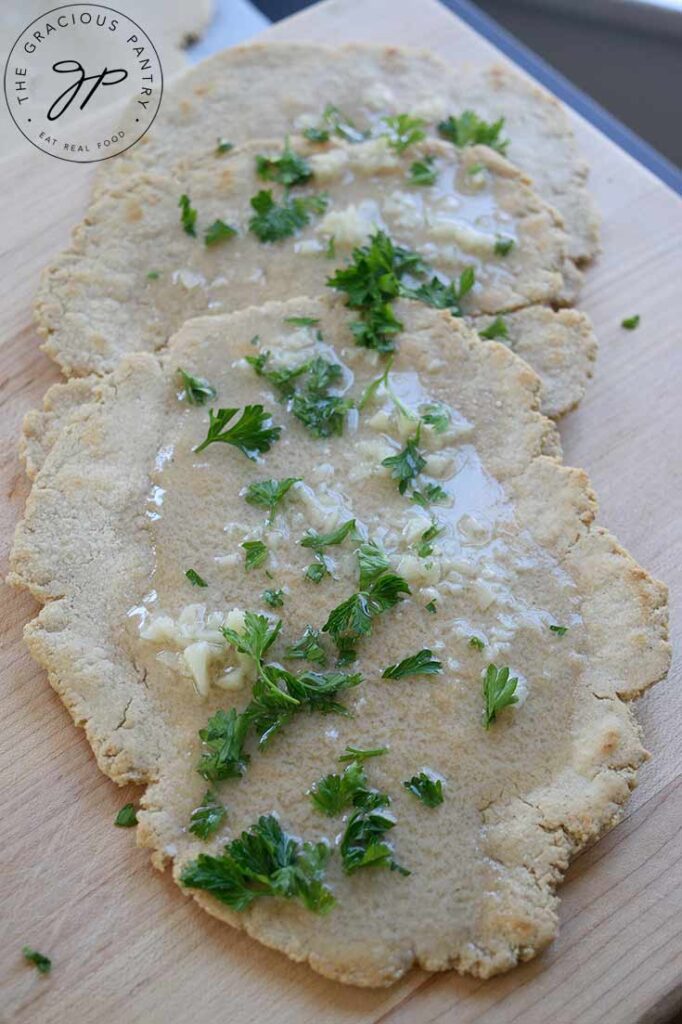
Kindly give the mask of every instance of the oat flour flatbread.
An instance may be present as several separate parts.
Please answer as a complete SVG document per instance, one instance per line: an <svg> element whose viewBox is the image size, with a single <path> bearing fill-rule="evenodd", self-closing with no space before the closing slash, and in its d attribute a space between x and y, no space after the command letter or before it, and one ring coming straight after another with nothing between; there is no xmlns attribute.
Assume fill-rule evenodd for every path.
<svg viewBox="0 0 682 1024"><path fill-rule="evenodd" d="M471 109L490 121L505 116L509 158L533 178L541 195L559 209L567 224L571 257L580 262L594 257L598 247L598 220L586 184L588 167L577 151L572 129L560 104L545 91L505 68L495 67L483 71L464 67L449 67L431 53L406 49L354 44L335 49L318 44L269 43L233 48L202 62L169 88L153 129L132 149L99 168L98 188L105 188L138 169L169 171L182 159L192 161L210 152L218 135L240 144L256 136L282 136L317 120L326 104L336 105L363 128L377 123L384 114L411 113L423 117L433 126L443 118Z"/></svg>
<svg viewBox="0 0 682 1024"><path fill-rule="evenodd" d="M227 313L255 302L322 293L328 279L374 231L388 232L395 243L419 252L431 269L412 283L427 283L436 271L447 283L472 266L477 282L460 304L464 313L495 313L544 302L559 302L576 286L576 270L566 258L566 236L554 212L529 187L527 179L502 157L486 147L470 147L461 151L441 141L423 141L398 154L384 138L352 145L338 139L319 146L299 138L290 151L304 156L311 178L294 186L287 201L284 185L265 179L257 172L257 158L281 156L281 142L253 142L226 156L214 152L178 177L139 176L98 197L67 250L45 272L35 308L46 349L69 375L109 371L125 352L159 349L190 315ZM555 367L551 412L562 411L575 403L585 385L590 358L574 350L586 350L587 337L584 331L550 333L555 319L550 311L533 317L534 328L525 339L524 356L531 362L546 362L546 344L554 350L566 339L566 351ZM266 191L277 204L311 202L324 195L326 209L305 211L309 222L281 241L262 241L250 226L254 213L250 199ZM218 220L238 233L212 246L205 244L206 234ZM183 230L178 202L184 193L196 214L192 235ZM436 180L426 187L412 183L413 164L426 164ZM562 376L567 377L566 396L561 395Z"/></svg>
<svg viewBox="0 0 682 1024"><path fill-rule="evenodd" d="M398 305L405 332L386 377L367 390L387 368L376 354L349 344L343 305L303 299L186 323L165 355L132 354L74 410L44 459L13 546L13 579L45 604L27 630L27 641L78 724L83 725L103 771L116 781L147 783L138 835L159 867L173 860L175 875L208 911L329 976L357 985L389 985L414 964L487 976L530 958L553 938L557 925L555 888L574 854L616 820L645 755L628 702L666 672L666 594L594 520L595 502L583 472L561 466L556 428L537 411L538 380L525 364L499 343L482 344L463 321L413 302ZM352 716L295 711L268 721L262 692L242 751L204 744L197 734L215 712L246 708L257 666L223 639L221 623L244 637L246 610L284 621L261 670L280 693L292 685L274 662L315 689L307 671L361 674L336 695ZM231 443L192 451L206 436L209 409L261 403L283 433L253 462ZM290 865L275 876L266 861L258 871L281 896L254 896L265 886L220 854L261 815L298 837L279 849L276 862ZM345 770L338 760L346 746L389 749L352 770L366 773L360 806L338 808L331 818L317 810L307 792L324 776ZM187 830L217 765L235 767L242 757L243 775L209 783L228 814L205 841ZM483 674L490 664L510 667L518 700L483 728ZM246 500L251 483L297 477L272 511ZM289 659L285 647L328 622L328 631L312 637L328 663ZM383 672L424 648L441 671L384 678ZM204 405L189 405L176 368L209 382L191 385L198 402L212 386L218 397ZM365 594L350 621L327 616L360 587ZM352 517L356 527L324 545L314 536L337 530ZM356 649L357 661L335 668L335 647ZM337 902L324 916L302 905L320 905L324 886ZM441 781L443 802L430 807L412 792L433 793ZM338 401L365 393L362 409L346 413ZM319 438L309 428L340 424L344 433ZM262 751L255 738L281 723ZM33 419L34 443L50 425ZM379 851L384 865L356 865ZM412 443L411 459L393 462ZM388 871L387 859L411 872ZM191 585L187 569L208 585ZM302 851L300 840L323 844Z"/></svg>

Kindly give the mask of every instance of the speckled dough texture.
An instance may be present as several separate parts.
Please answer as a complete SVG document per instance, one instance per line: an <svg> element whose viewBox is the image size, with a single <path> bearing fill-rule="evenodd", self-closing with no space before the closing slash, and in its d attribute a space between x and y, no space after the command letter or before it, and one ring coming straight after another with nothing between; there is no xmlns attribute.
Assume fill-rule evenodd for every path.
<svg viewBox="0 0 682 1024"><path fill-rule="evenodd" d="M287 595L281 612L287 643L351 591L356 570L351 542L334 551L337 577L313 587L303 581L299 535L346 505L400 566L407 566L406 531L415 510L384 472L361 472L367 444L396 444L393 406L380 395L361 417L356 432L322 442L309 435L244 362L256 334L262 347L302 357L320 345L313 331L285 324L286 316L318 318L326 347L343 365L353 395L381 371L374 354L348 345L345 308L338 301L299 299L186 323L165 353L126 355L110 378L76 384L82 391L67 416L68 391L52 397L62 430L46 413L32 417L27 433L37 475L12 552L12 580L45 605L26 631L27 642L78 725L83 726L102 770L114 781L146 783L137 835L159 868L172 860L174 875L202 850L214 852L262 813L276 812L287 830L310 839L336 835L343 826L314 812L305 790L335 768L344 745L389 745L389 753L368 765L369 782L390 793L398 824L389 836L410 877L371 868L347 878L335 853L327 876L339 903L328 917L317 917L296 904L264 899L240 915L201 892L194 895L206 910L331 978L362 986L390 985L413 965L486 977L531 958L557 933L557 888L572 856L616 821L646 755L628 702L667 672L667 594L595 520L595 500L584 472L562 466L557 430L538 408L539 379L507 346L481 342L465 322L411 302L398 308L405 327L391 373L403 398L418 389L451 407L451 434L422 437L451 504L431 511L444 519L444 549L456 551L455 563L442 563L439 580L415 577L410 597L384 616L361 646L357 667L366 680L345 698L353 717L301 715L261 753L254 750L245 779L220 784L229 818L213 839L203 844L186 831L190 812L200 801L206 786L194 769L201 747L197 731L217 707L243 706L249 694L212 689L206 700L139 635L129 612L156 592L152 607L173 616L198 599L209 609L262 608L263 586L283 586ZM259 465L225 444L192 454L206 430L207 409L191 408L178 398L177 366L210 379L224 406L262 401L285 432ZM298 491L268 530L274 584L230 558L243 535L262 535L264 515L242 499L245 482L297 472L327 503L322 520ZM523 675L524 701L502 713L488 732L481 725L481 673L492 656ZM441 676L390 681L381 678L381 668L429 644L444 664ZM423 807L401 784L424 765L443 774L445 801L438 809ZM199 596L183 577L189 563L210 582ZM424 611L431 587L439 588L437 616ZM467 643L470 633L484 636L488 650L479 653ZM563 638L548 631L551 621L570 626Z"/></svg>
<svg viewBox="0 0 682 1024"><path fill-rule="evenodd" d="M168 90L154 127L133 149L98 169L98 188L107 188L136 169L170 170L185 158L192 161L210 151L217 133L238 144L256 136L281 136L298 128L303 117L319 115L326 104L335 104L363 127L376 123L383 114L406 112L419 115L433 125L446 116L471 109L490 121L505 116L510 159L533 178L541 195L560 210L570 235L570 255L579 262L591 259L598 249L598 218L586 185L589 168L578 152L572 130L562 106L550 94L510 70L495 66L485 70L449 66L431 53L394 47L354 44L334 48L315 43L268 43L232 48L199 64Z"/></svg>

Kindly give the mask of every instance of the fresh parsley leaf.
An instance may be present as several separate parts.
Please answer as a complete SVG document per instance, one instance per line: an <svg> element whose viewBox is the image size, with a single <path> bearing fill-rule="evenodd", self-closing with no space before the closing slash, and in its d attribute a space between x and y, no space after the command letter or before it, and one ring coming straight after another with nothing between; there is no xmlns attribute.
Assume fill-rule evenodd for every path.
<svg viewBox="0 0 682 1024"><path fill-rule="evenodd" d="M245 570L248 571L262 566L268 557L268 550L266 544L259 540L247 541L241 545L245 552Z"/></svg>
<svg viewBox="0 0 682 1024"><path fill-rule="evenodd" d="M549 630L558 636L562 637L568 632L568 627L559 625L553 625L553 624L549 626Z"/></svg>
<svg viewBox="0 0 682 1024"><path fill-rule="evenodd" d="M275 370L268 370L267 365L270 358L270 351L265 351L256 356L245 356L246 361L254 368L256 373L269 381L278 392L281 399L289 398L294 394L295 388L294 381L307 373L310 368L311 360L306 361L295 368L288 367Z"/></svg>
<svg viewBox="0 0 682 1024"><path fill-rule="evenodd" d="M504 257L508 255L515 246L515 241L511 238L501 236L497 236L494 246L494 251L495 255Z"/></svg>
<svg viewBox="0 0 682 1024"><path fill-rule="evenodd" d="M467 175L471 176L476 175L480 173L485 170L485 165L479 162L470 165L467 169Z"/></svg>
<svg viewBox="0 0 682 1024"><path fill-rule="evenodd" d="M437 604L436 600L430 600L425 606L427 611L432 614L437 614Z"/></svg>
<svg viewBox="0 0 682 1024"><path fill-rule="evenodd" d="M415 436L407 441L404 449L397 455L388 457L382 460L381 464L391 470L391 477L398 481L398 489L400 494L404 494L408 485L414 481L419 474L426 466L426 461L418 449L419 439L419 427Z"/></svg>
<svg viewBox="0 0 682 1024"><path fill-rule="evenodd" d="M510 671L508 667L498 668L493 664L489 664L484 678L483 693L485 702L484 721L485 728L489 729L499 712L505 708L518 702L518 698L515 693L518 682L518 677L510 677Z"/></svg>
<svg viewBox="0 0 682 1024"><path fill-rule="evenodd" d="M216 148L216 154L220 155L226 153L230 151L234 148L234 144L222 138L218 138Z"/></svg>
<svg viewBox="0 0 682 1024"><path fill-rule="evenodd" d="M418 186L431 186L436 182L437 176L437 172L435 168L435 157L428 156L420 160L413 162L409 170L409 183Z"/></svg>
<svg viewBox="0 0 682 1024"><path fill-rule="evenodd" d="M202 588L208 587L208 583L193 569L188 569L185 573L186 577L192 585Z"/></svg>
<svg viewBox="0 0 682 1024"><path fill-rule="evenodd" d="M216 856L203 854L185 866L181 875L181 883L187 887L205 890L236 911L244 911L257 899L267 896L297 901L313 912L323 914L331 910L335 902L334 896L324 882L326 867L330 854L329 846L324 842L303 842L296 837L285 832L274 815L261 816L256 824L225 846L223 854Z"/></svg>
<svg viewBox="0 0 682 1024"><path fill-rule="evenodd" d="M329 131L324 128L309 127L305 129L302 134L309 141L317 143L324 143L329 141L330 135Z"/></svg>
<svg viewBox="0 0 682 1024"><path fill-rule="evenodd" d="M475 282L475 270L471 265L462 271L457 282L453 280L448 285L435 276L431 280L416 287L402 287L401 292L405 297L411 298L438 309L448 309L456 316L462 316L461 302L472 289Z"/></svg>
<svg viewBox="0 0 682 1024"><path fill-rule="evenodd" d="M330 612L322 631L330 634L337 647L341 664L355 659L356 655L355 648L357 641L371 632L373 619L396 605L410 590L406 580L390 570L387 563L374 544L363 562L363 556L359 553L361 577L363 589L353 594ZM375 560L382 556L382 569Z"/></svg>
<svg viewBox="0 0 682 1024"><path fill-rule="evenodd" d="M151 281L158 280L160 276L160 272L156 270L149 270L146 275L147 279Z"/></svg>
<svg viewBox="0 0 682 1024"><path fill-rule="evenodd" d="M313 435L322 438L343 434L347 412L353 407L352 401L336 395L322 394L308 388L301 390L297 390L292 398L291 412Z"/></svg>
<svg viewBox="0 0 682 1024"><path fill-rule="evenodd" d="M196 377L179 368L177 372L180 377L185 398L190 405L199 406L203 405L209 400L214 400L217 395L216 390L203 378Z"/></svg>
<svg viewBox="0 0 682 1024"><path fill-rule="evenodd" d="M358 129L348 116L343 113L339 108L331 104L327 104L322 115L322 121L319 126L306 129L303 134L309 141L324 142L329 140L330 135L334 134L351 143L358 143L363 141L369 136L369 132L365 132Z"/></svg>
<svg viewBox="0 0 682 1024"><path fill-rule="evenodd" d="M204 743L206 748L203 752L197 767L198 773L205 779L210 782L243 776L250 758L248 754L244 753L243 748L249 726L249 718L243 713L239 715L233 707L229 712L219 709L208 721L207 726L199 731L199 736Z"/></svg>
<svg viewBox="0 0 682 1024"><path fill-rule="evenodd" d="M305 578L318 585L324 577L331 574L329 560L317 552L315 561L308 566L305 573Z"/></svg>
<svg viewBox="0 0 682 1024"><path fill-rule="evenodd" d="M380 807L375 807L367 810L360 809L354 812L349 819L342 837L339 849L342 857L344 871L349 874L366 867L387 867L407 876L409 872L393 859L393 845L385 839L386 833L394 827L396 822L394 817L390 812Z"/></svg>
<svg viewBox="0 0 682 1024"><path fill-rule="evenodd" d="M361 763L354 759L344 770L342 774L331 773L318 781L312 788L310 792L311 801L315 809L330 817L336 816L349 806L353 805L354 798L359 791L367 789L367 778Z"/></svg>
<svg viewBox="0 0 682 1024"><path fill-rule="evenodd" d="M480 337L487 340L504 339L508 339L509 335L507 325L501 316L496 316L494 320L485 329L478 332Z"/></svg>
<svg viewBox="0 0 682 1024"><path fill-rule="evenodd" d="M272 608L282 607L284 603L284 591L281 589L266 589L262 595L263 600Z"/></svg>
<svg viewBox="0 0 682 1024"><path fill-rule="evenodd" d="M350 746L346 746L344 754L338 757L339 762L345 762L356 761L363 762L368 759L380 756L387 753L389 748L386 746L378 748L366 749Z"/></svg>
<svg viewBox="0 0 682 1024"><path fill-rule="evenodd" d="M385 134L389 146L399 154L403 154L408 147L424 139L426 135L424 130L425 122L421 119L404 113L396 115L384 117L383 120L388 130Z"/></svg>
<svg viewBox="0 0 682 1024"><path fill-rule="evenodd" d="M228 427L229 422L241 411L237 408L221 408L216 411L209 409L209 427L205 440L193 450L198 453L203 450L211 443L222 442L235 446L252 461L256 461L257 455L269 451L273 443L280 438L282 427L273 426L270 414L259 404L245 405L238 420Z"/></svg>
<svg viewBox="0 0 682 1024"><path fill-rule="evenodd" d="M439 526L436 522L432 522L432 525L422 533L420 541L416 546L417 553L420 558L427 558L433 553L433 545L431 542L444 532L444 528Z"/></svg>
<svg viewBox="0 0 682 1024"><path fill-rule="evenodd" d="M127 803L119 810L114 820L114 824L119 827L127 828L136 826L138 822L137 820L136 809L132 803Z"/></svg>
<svg viewBox="0 0 682 1024"><path fill-rule="evenodd" d="M303 157L293 151L287 138L282 155L277 158L273 158L260 155L256 155L256 166L258 175L265 180L278 182L288 187L304 183L312 177L313 173L309 162Z"/></svg>
<svg viewBox="0 0 682 1024"><path fill-rule="evenodd" d="M202 840L210 838L221 826L227 815L226 809L213 792L209 790L205 793L202 803L191 812L189 831Z"/></svg>
<svg viewBox="0 0 682 1024"><path fill-rule="evenodd" d="M422 422L432 427L436 434L442 434L449 428L451 418L450 412L446 406L439 402L429 404L425 407L425 411L421 415Z"/></svg>
<svg viewBox="0 0 682 1024"><path fill-rule="evenodd" d="M250 203L254 213L249 222L249 229L263 242L274 242L290 236L309 223L311 214L321 214L326 208L328 200L325 195L313 195L291 199L288 195L279 205L273 198L271 190L261 190L257 195L251 198Z"/></svg>
<svg viewBox="0 0 682 1024"><path fill-rule="evenodd" d="M369 541L360 545L357 552L359 568L359 585L361 590L366 590L373 582L390 568L390 564L386 555L375 542Z"/></svg>
<svg viewBox="0 0 682 1024"><path fill-rule="evenodd" d="M237 230L223 221L222 219L218 218L206 229L204 239L206 247L210 247L225 241L237 235Z"/></svg>
<svg viewBox="0 0 682 1024"><path fill-rule="evenodd" d="M222 627L221 631L225 639L240 653L248 655L256 662L260 662L265 654L276 640L282 627L282 623L279 619L273 624L267 616L245 611L244 616L244 627L239 631L226 627Z"/></svg>
<svg viewBox="0 0 682 1024"><path fill-rule="evenodd" d="M326 653L320 642L320 632L312 626L307 625L300 639L286 648L284 654L285 658L298 659L303 659L322 666L326 664L327 658Z"/></svg>
<svg viewBox="0 0 682 1024"><path fill-rule="evenodd" d="M382 678L399 679L413 675L425 675L438 674L442 672L442 663L433 658L431 650L424 648L414 655L406 658L394 665L387 667L382 674Z"/></svg>
<svg viewBox="0 0 682 1024"><path fill-rule="evenodd" d="M403 782L403 786L425 804L427 807L434 808L443 803L442 781L423 769L410 779Z"/></svg>
<svg viewBox="0 0 682 1024"><path fill-rule="evenodd" d="M638 314L627 318L623 319L621 323L622 328L629 330L635 330L639 325L642 317Z"/></svg>
<svg viewBox="0 0 682 1024"><path fill-rule="evenodd" d="M186 194L182 194L178 204L181 210L181 224L185 232L191 236L196 237L196 230L197 210L191 206L190 197Z"/></svg>
<svg viewBox="0 0 682 1024"><path fill-rule="evenodd" d="M405 274L423 271L425 266L418 253L395 244L386 233L379 231L369 238L368 244L355 248L352 252L352 262L340 269L326 282L329 286L346 294L348 307L358 309L374 306L376 302L395 298L400 292L399 281Z"/></svg>
<svg viewBox="0 0 682 1024"><path fill-rule="evenodd" d="M449 497L446 491L440 485L429 483L420 491L414 490L410 496L410 500L421 507L425 508L432 504L447 501Z"/></svg>
<svg viewBox="0 0 682 1024"><path fill-rule="evenodd" d="M301 546L321 551L327 547L340 544L351 534L356 530L356 522L354 518L346 521L335 530L326 534L320 534L313 530L309 530L300 541Z"/></svg>
<svg viewBox="0 0 682 1024"><path fill-rule="evenodd" d="M319 324L319 319L310 317L300 316L293 316L284 318L284 322L297 326L314 326Z"/></svg>
<svg viewBox="0 0 682 1024"><path fill-rule="evenodd" d="M331 235L328 241L325 253L326 258L330 259L334 259L336 256L336 251L335 236Z"/></svg>
<svg viewBox="0 0 682 1024"><path fill-rule="evenodd" d="M274 480L264 480L249 484L244 500L251 505L267 508L269 515L268 521L272 523L277 507L295 483L301 482L301 478L286 478L280 481Z"/></svg>
<svg viewBox="0 0 682 1024"><path fill-rule="evenodd" d="M471 636L468 642L469 646L481 652L485 647L485 642L480 638L476 636Z"/></svg>
<svg viewBox="0 0 682 1024"><path fill-rule="evenodd" d="M27 962L32 963L41 974L48 974L52 966L52 960L28 946L22 947L22 953Z"/></svg>
<svg viewBox="0 0 682 1024"><path fill-rule="evenodd" d="M362 682L362 676L358 674L351 675L339 672L319 672L307 670L297 676L274 664L261 667L261 671L252 691L252 699L245 712L254 727L261 747L265 746L276 732L280 731L296 714L305 711L327 714L331 713L349 715L347 708L336 700L338 692L357 686Z"/></svg>
<svg viewBox="0 0 682 1024"><path fill-rule="evenodd" d="M451 116L437 124L439 135L459 147L477 144L484 144L504 155L509 145L509 140L501 138L505 120L501 118L494 122L487 122L480 118L472 110L465 110L459 117Z"/></svg>

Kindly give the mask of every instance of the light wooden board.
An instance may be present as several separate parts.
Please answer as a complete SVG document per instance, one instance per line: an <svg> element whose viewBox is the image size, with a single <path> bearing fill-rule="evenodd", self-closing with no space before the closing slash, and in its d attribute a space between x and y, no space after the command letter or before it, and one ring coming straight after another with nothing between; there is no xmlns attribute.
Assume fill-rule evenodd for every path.
<svg viewBox="0 0 682 1024"><path fill-rule="evenodd" d="M681 692L679 666L638 704L651 759L620 825L573 865L562 891L561 936L545 956L491 982L414 972L392 989L372 992L347 989L323 979L207 917L165 877L153 871L131 832L112 828L114 813L135 792L118 790L98 772L87 744L21 646L21 628L35 610L28 597L7 591L0 604L4 637L0 651L3 692L0 764L3 838L0 856L0 1021L40 1024L208 1024L229 1019L234 1024L306 1024L468 1022L491 1024L626 1024L667 1020L680 1003L682 875L680 757ZM592 185L604 217L604 253L588 275L581 304L594 319L601 345L596 377L581 408L561 425L567 461L588 469L601 501L601 518L648 569L670 584L673 621L679 616L682 593L682 311L681 266L682 204L669 190L592 128L575 117L581 145L593 168ZM0 163L3 227L0 237L0 397L3 560L28 489L16 457L16 437L24 411L38 403L57 372L38 350L29 308L41 266L64 243L86 200L91 170L53 160L26 146L19 156ZM428 46L452 62L488 63L501 55L433 0L332 0L270 29L264 37L327 41L362 40ZM55 959L49 980L22 964L20 949L29 942ZM634 334L619 329L622 317L640 312L642 325Z"/></svg>

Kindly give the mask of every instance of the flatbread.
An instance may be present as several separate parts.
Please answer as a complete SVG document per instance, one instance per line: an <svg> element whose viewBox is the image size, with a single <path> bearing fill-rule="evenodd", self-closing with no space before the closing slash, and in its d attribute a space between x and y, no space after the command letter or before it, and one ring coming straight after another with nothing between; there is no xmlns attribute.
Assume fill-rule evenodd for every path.
<svg viewBox="0 0 682 1024"><path fill-rule="evenodd" d="M400 48L353 44L334 49L320 44L263 43L226 50L194 67L168 90L153 128L135 147L98 169L98 188L107 188L139 169L170 171L179 162L209 154L218 135L240 144L256 136L283 136L318 118L327 103L339 107L363 128L377 123L384 114L407 112L421 116L433 125L443 118L470 108L491 122L504 115L509 158L532 177L540 194L559 209L567 225L571 257L580 263L592 258L598 250L598 217L586 186L588 167L578 152L571 126L561 105L548 93L510 70L495 66L485 70L449 66L431 53Z"/></svg>
<svg viewBox="0 0 682 1024"><path fill-rule="evenodd" d="M543 414L557 419L578 404L592 375L597 349L597 343L588 317L580 311L569 309L555 311L547 307L533 306L502 316L506 335L497 338L535 367L541 381L540 407ZM47 391L41 408L26 413L20 444L20 455L31 480L36 476L44 460L74 408L91 398L99 377L92 375L84 378L73 378L65 383L55 384ZM467 322L479 332L488 330L499 318L490 316L468 317Z"/></svg>
<svg viewBox="0 0 682 1024"><path fill-rule="evenodd" d="M507 336L498 338L532 366L542 382L540 397L542 413L552 418L558 418L577 406L582 399L592 375L597 353L597 342L589 318L579 310L571 309L554 310L541 306L531 306L502 316ZM472 317L470 323L479 331L489 330L497 318L489 316Z"/></svg>
<svg viewBox="0 0 682 1024"><path fill-rule="evenodd" d="M72 246L45 270L35 308L40 332L47 338L44 347L68 375L110 371L125 352L159 350L188 317L205 313L222 314L262 301L323 293L329 276L377 229L385 230L396 243L416 251L447 281L458 278L465 267L474 267L477 283L461 304L466 313L495 313L536 303L560 302L575 283L575 267L566 257L566 236L555 211L534 194L526 177L496 152L481 146L460 150L439 140L419 142L398 155L385 138L352 144L335 138L320 146L299 138L291 142L293 151L307 157L314 176L290 191L295 203L325 194L327 210L309 214L309 223L282 241L261 241L248 226L254 213L250 199L265 190L279 203L285 202L285 185L263 179L257 172L256 157L277 157L283 152L280 140L253 142L226 156L214 152L177 176L140 175L99 196L74 234ZM411 185L409 175L413 163L432 159L439 175L434 186ZM203 243L206 231L218 219L239 234L211 247ZM178 202L183 193L196 211L195 237L183 230ZM514 245L510 252L498 252L499 241Z"/></svg>
<svg viewBox="0 0 682 1024"><path fill-rule="evenodd" d="M330 977L358 985L390 985L413 965L489 976L530 958L552 940L557 928L556 886L574 855L616 820L646 754L627 703L664 674L668 666L666 592L606 532L594 525L595 502L584 472L561 466L556 428L537 411L538 378L510 350L494 342L483 344L463 321L413 302L398 308L406 328L388 378L390 392L379 386L342 435L318 440L275 399L271 383L244 360L271 350L270 368L293 368L319 353L344 365L342 384L355 397L386 368L373 353L348 344L345 309L339 302L299 299L186 323L165 355L131 354L73 411L37 475L12 552L12 582L29 589L45 607L25 631L28 644L94 749L100 768L115 781L148 784L139 815L139 838L159 868L171 860L176 878L201 851L214 855L261 814L275 813L289 833L335 846L325 877L338 902L328 916L315 915L296 902L264 897L240 914L200 890L186 888L206 910ZM321 626L329 610L357 587L356 540L327 548L334 575L315 585L301 576L313 552L297 544L307 526L324 533L351 514L410 584L411 595L381 615L357 646L363 683L339 696L354 716L296 715L261 753L249 739L250 764L244 777L215 784L229 816L206 843L186 830L207 785L194 769L203 748L197 733L213 711L246 704L249 687L228 691L233 654L221 648L205 688L183 653L191 641L234 607L282 616L284 643L298 637L305 624ZM314 809L306 790L335 769L345 746L390 748L365 766L371 785L390 794L397 824L388 836L409 878L377 866L344 875L337 848L345 817L325 818ZM189 406L179 390L178 366L215 386L221 407L262 402L285 431L256 464L228 444L191 451L206 434L207 408ZM422 423L418 444L427 457L426 473L455 499L429 508L444 529L429 556L413 552L431 515L402 495L380 460L385 450L396 452L415 428L393 399L420 413L435 398L448 421L444 433ZM500 712L488 731L482 727L482 673L492 660L519 675L519 703ZM265 511L243 500L248 481L300 476L267 527ZM384 668L428 646L443 667L440 674L388 680ZM443 777L444 802L434 809L419 802L402 784L424 767ZM260 538L268 544L268 565L245 573L240 543ZM260 597L266 587L284 589L284 605L272 612ZM192 587L183 574L191 567L205 579L207 588ZM317 324L290 323L289 317L314 319Z"/></svg>

